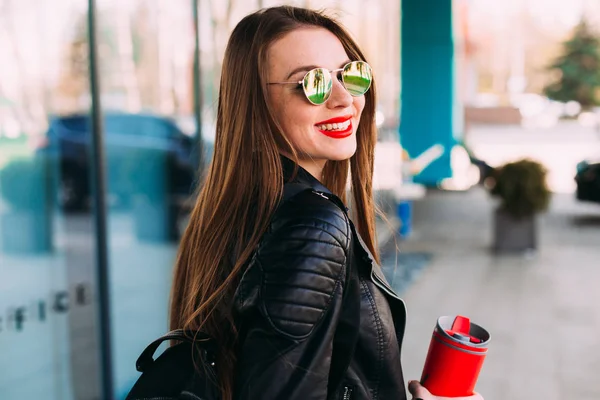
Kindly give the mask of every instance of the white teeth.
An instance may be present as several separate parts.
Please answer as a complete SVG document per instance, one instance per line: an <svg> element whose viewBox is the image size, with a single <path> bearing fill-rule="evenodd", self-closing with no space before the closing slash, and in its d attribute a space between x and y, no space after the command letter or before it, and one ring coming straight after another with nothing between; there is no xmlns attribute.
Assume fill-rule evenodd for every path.
<svg viewBox="0 0 600 400"><path fill-rule="evenodd" d="M321 130L346 130L350 126L351 120L347 120L346 122L340 123L327 124L317 125L317 128Z"/></svg>

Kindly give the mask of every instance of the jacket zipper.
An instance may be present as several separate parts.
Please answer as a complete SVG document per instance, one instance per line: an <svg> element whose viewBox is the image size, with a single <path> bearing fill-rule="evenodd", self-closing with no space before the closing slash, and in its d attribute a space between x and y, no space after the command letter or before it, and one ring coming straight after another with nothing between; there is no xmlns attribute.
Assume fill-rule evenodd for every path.
<svg viewBox="0 0 600 400"><path fill-rule="evenodd" d="M351 400L353 391L353 388L349 386L344 386L344 388L342 400Z"/></svg>

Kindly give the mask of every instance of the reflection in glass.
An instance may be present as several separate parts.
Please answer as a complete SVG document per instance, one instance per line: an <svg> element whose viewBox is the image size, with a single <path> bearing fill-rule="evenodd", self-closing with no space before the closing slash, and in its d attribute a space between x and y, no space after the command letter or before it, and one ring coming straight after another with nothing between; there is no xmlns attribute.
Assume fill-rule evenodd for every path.
<svg viewBox="0 0 600 400"><path fill-rule="evenodd" d="M111 303L111 324L113 344L113 373L116 399L123 399L139 375L135 368L135 361L147 344L168 330L167 311L172 270L178 242L193 195L197 158L195 142L197 128L194 121L193 66L194 44L192 2L122 0L98 3L99 48L101 63L100 74L104 129L108 199L108 250Z"/></svg>
<svg viewBox="0 0 600 400"><path fill-rule="evenodd" d="M359 96L365 93L370 87L372 80L372 72L370 67L367 63L359 61L348 63L345 67L342 74L344 85L351 95L355 96Z"/></svg>
<svg viewBox="0 0 600 400"><path fill-rule="evenodd" d="M307 97L312 104L322 104L328 99L331 94L332 80L330 72L321 68L317 68L308 72L304 78L303 83L303 87Z"/></svg>
<svg viewBox="0 0 600 400"><path fill-rule="evenodd" d="M5 400L44 398L50 400L90 399L99 397L97 348L95 331L93 229L89 212L84 209L90 194L86 181L74 181L75 173L67 160L85 158L86 152L71 152L71 144L81 139L69 134L57 136L54 123L56 118L87 110L89 93L87 69L87 3L68 0L41 2L34 0L0 1L0 55L5 62L0 63L0 369L0 399ZM82 202L76 214L71 202L76 199ZM85 190L85 195L77 196L76 190ZM86 148L85 142L81 141L80 148Z"/></svg>

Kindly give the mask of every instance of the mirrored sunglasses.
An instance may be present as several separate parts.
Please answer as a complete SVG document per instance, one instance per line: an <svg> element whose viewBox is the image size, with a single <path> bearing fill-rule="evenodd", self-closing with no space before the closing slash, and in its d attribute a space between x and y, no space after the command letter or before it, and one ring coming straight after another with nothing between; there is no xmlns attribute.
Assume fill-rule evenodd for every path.
<svg viewBox="0 0 600 400"><path fill-rule="evenodd" d="M357 97L366 93L370 87L372 82L372 70L369 64L363 61L354 61L348 63L342 68L331 71L323 68L316 68L307 72L301 81L285 82L271 82L268 84L294 84L301 85L304 93L306 97L311 104L318 105L324 104L329 98L331 94L333 86L333 80L332 73L341 78L341 82L346 89L353 97Z"/></svg>

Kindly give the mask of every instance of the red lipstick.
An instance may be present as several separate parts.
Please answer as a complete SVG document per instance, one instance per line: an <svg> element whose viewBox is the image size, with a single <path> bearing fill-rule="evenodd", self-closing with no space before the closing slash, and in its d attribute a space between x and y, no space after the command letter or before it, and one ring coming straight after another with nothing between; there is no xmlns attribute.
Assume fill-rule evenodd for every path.
<svg viewBox="0 0 600 400"><path fill-rule="evenodd" d="M326 120L315 124L315 128L321 133L329 137L336 139L342 139L347 137L351 135L353 131L353 125L351 120L352 116L348 114L348 116L337 117ZM317 127L319 126L329 124L339 123L343 123L349 121L348 129L342 130L334 130L336 131L328 130L322 130Z"/></svg>
<svg viewBox="0 0 600 400"><path fill-rule="evenodd" d="M333 118L323 121L317 123L316 125L330 124L337 123L342 123L352 118L352 116L350 115L345 115L347 116L342 116Z"/></svg>

